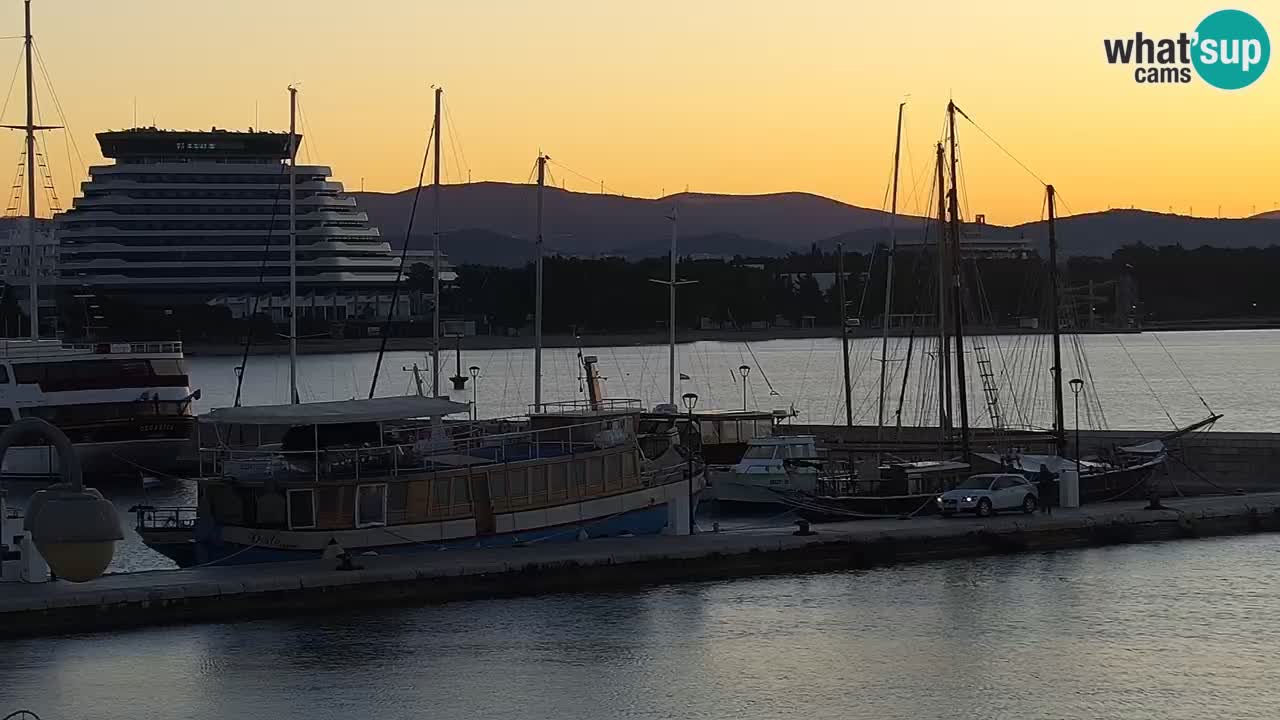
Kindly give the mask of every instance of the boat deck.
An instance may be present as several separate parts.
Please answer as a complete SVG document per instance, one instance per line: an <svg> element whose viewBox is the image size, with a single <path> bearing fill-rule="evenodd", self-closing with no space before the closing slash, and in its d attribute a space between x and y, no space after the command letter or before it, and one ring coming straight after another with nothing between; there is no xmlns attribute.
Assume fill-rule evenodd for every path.
<svg viewBox="0 0 1280 720"><path fill-rule="evenodd" d="M483 550L452 550L393 557L356 557L360 570L335 570L335 560L155 571L107 576L87 583L0 584L0 637L103 630L178 622L241 620L245 618L396 604L440 602L473 598L615 589L655 583L861 567L896 562L1248 532L1280 530L1280 493L1166 500L1166 510L1146 511L1142 502L1118 502L1072 510L1056 509L1053 515L1004 515L986 519L923 517L906 520L868 520L816 525L814 535L797 536L793 525L744 527L683 537L637 537Z"/></svg>

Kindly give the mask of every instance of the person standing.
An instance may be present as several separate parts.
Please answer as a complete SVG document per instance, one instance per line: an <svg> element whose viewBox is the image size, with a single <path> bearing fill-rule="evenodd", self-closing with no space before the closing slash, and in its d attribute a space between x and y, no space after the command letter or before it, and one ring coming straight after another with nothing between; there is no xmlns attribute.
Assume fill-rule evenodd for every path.
<svg viewBox="0 0 1280 720"><path fill-rule="evenodd" d="M1052 515L1052 509L1057 501L1057 474L1049 470L1046 464L1042 463L1036 476L1036 483L1039 496L1038 500L1042 514Z"/></svg>

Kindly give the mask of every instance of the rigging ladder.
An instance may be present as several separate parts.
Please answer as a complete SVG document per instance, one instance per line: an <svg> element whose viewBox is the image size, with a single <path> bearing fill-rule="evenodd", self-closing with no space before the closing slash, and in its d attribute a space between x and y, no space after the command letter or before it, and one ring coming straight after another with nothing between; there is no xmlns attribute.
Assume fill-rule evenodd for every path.
<svg viewBox="0 0 1280 720"><path fill-rule="evenodd" d="M975 358L982 384L988 412L991 422L991 426L998 439L1002 439L1004 427L1004 421L999 402L999 389L992 368L990 354L985 344L975 344L974 349Z"/></svg>

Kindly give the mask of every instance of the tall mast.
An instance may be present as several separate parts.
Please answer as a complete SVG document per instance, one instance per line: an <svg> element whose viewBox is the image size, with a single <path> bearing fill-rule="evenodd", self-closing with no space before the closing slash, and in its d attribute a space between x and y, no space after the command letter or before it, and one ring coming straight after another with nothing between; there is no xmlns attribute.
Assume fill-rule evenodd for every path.
<svg viewBox="0 0 1280 720"><path fill-rule="evenodd" d="M440 236L441 180L440 176L441 166L441 140L444 128L441 123L442 89L438 86L435 90L434 134L433 181L433 282L432 287L433 297L432 370L432 397L440 396L439 389L440 317Z"/></svg>
<svg viewBox="0 0 1280 720"><path fill-rule="evenodd" d="M950 399L951 395L950 376L950 359L949 342L946 321L948 298L947 293L948 261L946 231L945 154L942 143L938 142L936 149L936 164L938 211L937 254L938 294L937 317L939 341L937 360L938 374L939 430L940 434L939 447L940 453L944 452L950 429Z"/></svg>
<svg viewBox="0 0 1280 720"><path fill-rule="evenodd" d="M534 411L539 414L542 410L542 324L543 302L543 235L545 168L547 157L540 152L537 159L537 211L535 277L535 308Z"/></svg>
<svg viewBox="0 0 1280 720"><path fill-rule="evenodd" d="M290 369L290 383L291 403L295 404L299 402L297 375L297 279L296 187L296 161L297 149L296 126L296 87L289 86L290 102L290 120L288 146L289 160L289 297L288 305L289 317Z"/></svg>
<svg viewBox="0 0 1280 720"><path fill-rule="evenodd" d="M877 436L877 441L881 441L883 437L888 359L888 342L896 247L896 221L899 179L899 165L901 142L901 134L903 113L906 102L899 104L896 130L890 222L889 228L890 234L886 265L886 280L882 321L882 342L879 385Z"/></svg>
<svg viewBox="0 0 1280 720"><path fill-rule="evenodd" d="M1061 337L1059 302L1058 259L1057 255L1055 187L1051 184L1046 187L1047 194L1049 251L1050 309L1053 345L1053 367L1051 371L1053 384L1054 408L1054 432L1056 449L1059 457L1065 456L1066 441L1065 436L1062 384Z"/></svg>
<svg viewBox="0 0 1280 720"><path fill-rule="evenodd" d="M677 376L676 355L676 302L677 268L678 216L678 206L673 204L672 213L670 217L671 225L670 269L669 286L669 405L676 407L676 380Z"/></svg>
<svg viewBox="0 0 1280 720"><path fill-rule="evenodd" d="M850 375L848 325L846 315L846 286L844 268L844 252L842 243L837 243L836 247L837 263L837 279L840 327L842 346L843 374L843 385L847 427L853 427L853 418L851 402L851 388Z"/></svg>
<svg viewBox="0 0 1280 720"><path fill-rule="evenodd" d="M25 22L26 96L26 155L28 214L27 229L30 255L29 262L29 287L30 309L29 315L30 335L32 340L39 340L39 316L38 301L39 263L38 240L35 228L36 214L36 201L35 182L36 164L33 84L33 71L32 64L33 42L31 27L31 13L30 0L24 0Z"/></svg>
<svg viewBox="0 0 1280 720"><path fill-rule="evenodd" d="M964 312L961 282L961 267L962 255L959 214L956 142L956 106L952 100L948 105L950 136L950 167L951 185L950 196L951 216L950 214L952 265L952 307L954 315L956 377L961 425L961 441L963 460L968 463L970 457L969 436L969 428L965 374L963 319Z"/></svg>

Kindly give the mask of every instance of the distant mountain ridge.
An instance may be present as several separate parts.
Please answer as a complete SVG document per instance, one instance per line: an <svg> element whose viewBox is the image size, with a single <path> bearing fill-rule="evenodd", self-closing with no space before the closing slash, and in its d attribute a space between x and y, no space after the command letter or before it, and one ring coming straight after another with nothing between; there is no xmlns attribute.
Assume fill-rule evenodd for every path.
<svg viewBox="0 0 1280 720"><path fill-rule="evenodd" d="M609 255L637 258L667 254L670 242L669 212L674 204L679 208L680 254L779 256L792 252L806 252L814 245L829 251L838 240L849 250L863 252L888 239L888 213L801 192L757 195L678 194L656 199L573 192L547 186L544 198L544 247L547 252L587 257ZM1066 217L1059 221L1060 250L1066 255L1108 256L1122 246L1133 244L1225 247L1269 246L1280 243L1280 212L1271 212L1244 219L1199 218L1139 210L1112 210ZM441 187L442 245L453 262L519 266L533 256L537 187L524 184L485 182ZM395 248L403 242L413 197L412 188L398 193L354 193L374 223ZM1045 243L1045 222L1039 221L1007 227L986 224L982 231L994 238L1026 238L1039 247ZM424 188L413 227L412 248L428 248L431 241L431 188ZM925 219L907 216L899 218L899 239L919 242Z"/></svg>

